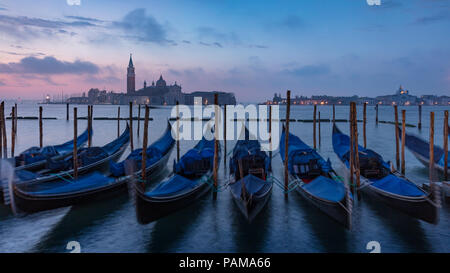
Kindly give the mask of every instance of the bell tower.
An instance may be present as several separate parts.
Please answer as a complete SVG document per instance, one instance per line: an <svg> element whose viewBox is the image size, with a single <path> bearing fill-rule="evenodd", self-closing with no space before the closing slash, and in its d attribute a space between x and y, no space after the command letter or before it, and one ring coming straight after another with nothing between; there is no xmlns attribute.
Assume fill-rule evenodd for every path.
<svg viewBox="0 0 450 273"><path fill-rule="evenodd" d="M132 59L132 54L130 54L129 64L127 70L127 94L131 94L135 92L135 70Z"/></svg>

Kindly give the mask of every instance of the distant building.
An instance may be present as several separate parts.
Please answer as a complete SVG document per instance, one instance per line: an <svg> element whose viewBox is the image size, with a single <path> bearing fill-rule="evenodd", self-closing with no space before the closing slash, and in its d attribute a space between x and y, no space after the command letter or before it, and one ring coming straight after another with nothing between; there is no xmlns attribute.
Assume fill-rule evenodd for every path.
<svg viewBox="0 0 450 273"><path fill-rule="evenodd" d="M221 105L227 104L228 105L235 105L236 101L235 97L233 93L229 93L217 91L206 92L204 91L198 91L188 94L184 94L184 103L188 105L193 105L194 103L194 98L197 97L202 97L202 103L203 105L214 104L214 94L218 94L218 103Z"/></svg>
<svg viewBox="0 0 450 273"><path fill-rule="evenodd" d="M135 69L132 60L132 55L130 54L129 64L127 70L127 94L131 95L132 94L135 92Z"/></svg>

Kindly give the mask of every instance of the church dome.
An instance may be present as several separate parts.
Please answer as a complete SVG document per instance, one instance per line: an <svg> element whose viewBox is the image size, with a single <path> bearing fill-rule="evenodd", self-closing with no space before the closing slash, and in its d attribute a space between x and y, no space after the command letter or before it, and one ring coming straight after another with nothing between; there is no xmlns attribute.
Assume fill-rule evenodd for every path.
<svg viewBox="0 0 450 273"><path fill-rule="evenodd" d="M160 77L158 81L156 82L156 86L160 86L164 87L166 86L166 82L163 78L161 74Z"/></svg>

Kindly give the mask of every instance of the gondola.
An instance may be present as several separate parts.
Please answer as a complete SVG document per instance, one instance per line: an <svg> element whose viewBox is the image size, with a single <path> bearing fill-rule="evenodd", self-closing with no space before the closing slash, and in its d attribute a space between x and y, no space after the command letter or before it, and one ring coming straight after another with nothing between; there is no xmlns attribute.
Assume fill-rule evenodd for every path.
<svg viewBox="0 0 450 273"><path fill-rule="evenodd" d="M405 132L405 145L413 154L419 161L427 167L429 167L429 163L430 159L429 157L430 143L414 135L409 134ZM445 166L444 162L445 152L441 147L434 145L434 167L438 170L443 173ZM447 170L450 171L450 161L447 164ZM400 127L399 131L400 139L402 135Z"/></svg>
<svg viewBox="0 0 450 273"><path fill-rule="evenodd" d="M112 160L108 161L110 165L108 175L95 171L81 176L77 179L59 179L51 181L41 182L34 181L30 183L16 184L13 187L15 205L20 211L28 213L68 206L97 199L127 189L127 182L141 172L136 170L133 174L125 174L121 166L125 166L125 162L138 162L137 157L142 153L142 149L136 149L126 159L118 163L114 163ZM148 160L147 159L148 166L145 171L150 175L159 170L163 169L166 164L174 145L174 141L171 135L170 127L168 127L163 136L151 145L147 150ZM128 127L126 131L126 141L128 144L129 136Z"/></svg>
<svg viewBox="0 0 450 273"><path fill-rule="evenodd" d="M129 141L130 132L128 124L124 131L118 138L107 144L101 147L90 147L82 148L77 151L78 163L77 174L81 175L96 171L103 172L108 170L109 162L118 160L126 149ZM45 182L61 179L71 179L74 173L73 164L73 153L71 155L61 160L54 160L50 158L47 159L45 168L36 172L32 172L24 170L15 171L17 183L24 184L30 183Z"/></svg>
<svg viewBox="0 0 450 273"><path fill-rule="evenodd" d="M160 183L151 191L145 192L145 187L140 183L134 183L134 187L136 195L136 212L139 223L146 224L159 219L184 208L192 204L208 192L212 187L211 178L213 174L214 146L214 140L206 140L204 137L198 144L181 157L179 162L174 163L174 174Z"/></svg>
<svg viewBox="0 0 450 273"><path fill-rule="evenodd" d="M298 182L295 189L298 193L330 217L349 229L351 228L352 203L353 199L351 194L343 181L340 181L329 160L325 161L317 152L306 144L298 137L289 133L288 162L289 180ZM284 126L280 142L280 153L283 163L285 159L285 129Z"/></svg>
<svg viewBox="0 0 450 273"><path fill-rule="evenodd" d="M271 195L273 183L266 180L271 172L270 167L270 159L266 153L262 151L260 143L256 140L252 140L249 131L245 128L245 138L237 141L233 150L233 154L230 160L230 173L229 184L232 197L239 209L247 220L251 222L264 207Z"/></svg>
<svg viewBox="0 0 450 273"><path fill-rule="evenodd" d="M32 147L24 151L16 157L7 159L10 161L13 161L16 170L20 170L35 171L39 170L45 167L48 158L51 158L53 160L59 160L65 157L70 156L73 151L73 139L62 144L50 146L46 146L41 148L37 147ZM77 137L77 147L82 148L88 140L89 133L87 128L84 132ZM93 131L91 129L91 136Z"/></svg>
<svg viewBox="0 0 450 273"><path fill-rule="evenodd" d="M359 189L364 193L374 197L393 208L397 209L411 216L425 221L430 223L437 224L439 220L439 210L432 193L428 194L418 186L396 171L392 171L388 163L384 161L382 157L372 150L358 146L359 154L361 181ZM334 151L348 170L349 166L350 152L349 153L350 141L349 137L341 132L336 125L333 125L333 133L332 138Z"/></svg>

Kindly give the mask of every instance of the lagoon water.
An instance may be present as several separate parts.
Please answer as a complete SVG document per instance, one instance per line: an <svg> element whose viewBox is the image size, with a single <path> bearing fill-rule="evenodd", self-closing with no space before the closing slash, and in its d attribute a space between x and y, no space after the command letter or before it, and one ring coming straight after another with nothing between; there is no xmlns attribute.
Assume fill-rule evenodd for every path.
<svg viewBox="0 0 450 273"><path fill-rule="evenodd" d="M108 199L71 207L24 216L14 216L8 207L0 204L0 252L70 252L66 248L69 241L79 241L82 252L370 252L366 248L368 241L379 241L382 252L450 252L450 205L443 203L439 225L433 225L414 219L366 197L354 204L352 230L346 230L304 200L295 192L290 193L288 199L284 198L282 189L274 187L272 196L265 208L251 224L246 222L233 202L228 188L218 194L217 201L212 199L211 192L194 205L151 224L141 225L137 222L132 198L125 193ZM395 160L395 135L394 126L390 124L375 124L375 111L373 106L367 106L367 146L380 153L386 160ZM65 121L65 105L43 105L45 117L57 117L57 120L44 120L44 145L61 143L73 138L73 120ZM435 143L442 147L443 139L443 111L450 107L433 107L423 106L422 130L407 127L407 131L428 139L429 129L429 111L435 111ZM18 120L16 155L31 146L39 146L38 120ZM93 145L101 146L113 140L117 134L117 121L94 120L93 125L94 130ZM321 123L321 144L318 150L325 158L329 158L338 174L343 175L342 167L332 148L331 139L332 123ZM154 120L149 122L150 143L157 139L165 128L172 107L163 107L150 110L150 115ZM425 182L428 178L428 170L406 149L406 175L418 184ZM312 146L312 123L295 122L290 124L291 131ZM313 106L291 106L291 119L312 119ZM116 117L118 106L106 105L95 105L93 117ZM18 104L18 116L38 116L38 105L30 102ZM283 169L280 155L275 151L272 163L275 178L283 181ZM381 106L379 110L379 120L390 121L395 120L392 106ZM418 117L417 106L398 108L407 110L407 123L417 124ZM174 148L167 168L161 176L151 178L155 184L170 172L176 153ZM347 119L349 106L336 106L336 119ZM332 106L318 106L322 119L331 118ZM222 157L219 172L219 184L226 184L227 176ZM195 145L196 141L181 141L181 155ZM136 120L133 124L136 148L142 145L142 130L139 138L136 133L137 127ZM78 116L86 116L87 105L78 105ZM86 127L86 120L78 120L79 133ZM128 106L121 106L122 117L128 116ZM348 132L348 123L337 123L344 132ZM227 141L227 152L232 151L235 141ZM285 108L280 106L280 118L285 118ZM358 106L358 119L362 119L362 107ZM9 115L12 104L6 102L6 108ZM358 127L362 144L362 122ZM126 121L121 121L121 131L125 128ZM11 120L7 120L7 129L9 134ZM137 107L134 107L134 116L137 116ZM73 113L71 104L70 118ZM8 140L10 146L10 134Z"/></svg>

